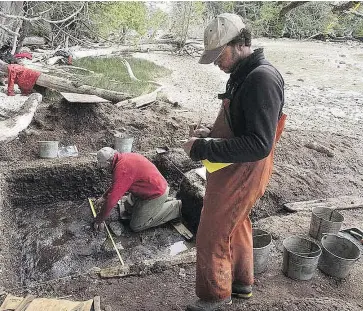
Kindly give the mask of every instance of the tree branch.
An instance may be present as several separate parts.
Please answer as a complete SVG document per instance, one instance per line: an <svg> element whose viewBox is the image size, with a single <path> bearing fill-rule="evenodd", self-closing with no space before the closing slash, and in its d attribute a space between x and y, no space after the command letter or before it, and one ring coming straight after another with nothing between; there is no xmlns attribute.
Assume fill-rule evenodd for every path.
<svg viewBox="0 0 363 311"><path fill-rule="evenodd" d="M333 5L332 12L334 13L338 13L342 12L347 11L353 8L361 2L359 1L349 1L339 5Z"/></svg>
<svg viewBox="0 0 363 311"><path fill-rule="evenodd" d="M79 10L78 10L74 13L66 18L62 20L54 21L49 20L45 19L42 19L46 22L53 24L57 24L65 22L77 15L83 10L84 6L85 5L82 5Z"/></svg>
<svg viewBox="0 0 363 311"><path fill-rule="evenodd" d="M40 16L41 17L33 17L31 18L22 16L14 15L9 15L4 13L0 11L0 16L7 18L18 19L19 19L31 22L36 21L40 21L40 20L53 24L59 24L69 20L81 12L84 7L84 5L82 5L80 9L79 9L75 12L66 18L65 19L56 21L48 20Z"/></svg>
<svg viewBox="0 0 363 311"><path fill-rule="evenodd" d="M284 18L287 13L296 8L310 1L292 1L283 7L279 13L279 19L280 19Z"/></svg>
<svg viewBox="0 0 363 311"><path fill-rule="evenodd" d="M344 12L344 13L348 14L352 14L359 17L363 18L363 13L361 13L351 9L351 10Z"/></svg>
<svg viewBox="0 0 363 311"><path fill-rule="evenodd" d="M0 28L13 35L17 37L21 36L20 35L20 34L9 29L1 24L0 23Z"/></svg>

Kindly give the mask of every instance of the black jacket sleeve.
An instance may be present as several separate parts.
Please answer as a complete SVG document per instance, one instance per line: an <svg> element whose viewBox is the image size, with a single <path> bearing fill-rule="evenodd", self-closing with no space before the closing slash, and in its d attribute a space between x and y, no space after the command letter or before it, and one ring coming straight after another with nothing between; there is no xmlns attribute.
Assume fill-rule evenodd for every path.
<svg viewBox="0 0 363 311"><path fill-rule="evenodd" d="M253 71L247 78L237 92L232 102L237 107L239 119L234 120L232 115L232 129L235 137L228 139L209 140L201 139L196 140L192 147L190 156L194 160L200 160L207 159L212 162L230 163L251 162L257 161L266 157L270 152L273 145L278 119L283 102L283 81L281 77L272 66L260 66ZM230 111L233 112L232 106Z"/></svg>

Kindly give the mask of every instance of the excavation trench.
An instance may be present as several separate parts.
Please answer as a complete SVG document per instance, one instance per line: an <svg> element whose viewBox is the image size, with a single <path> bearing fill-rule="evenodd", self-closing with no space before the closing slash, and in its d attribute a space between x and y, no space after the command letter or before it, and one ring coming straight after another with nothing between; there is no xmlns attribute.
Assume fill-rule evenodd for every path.
<svg viewBox="0 0 363 311"><path fill-rule="evenodd" d="M120 261L110 240L105 233L95 233L92 228L93 217L87 198L100 196L112 181L109 173L96 167L95 161L88 158L71 158L73 159L36 160L20 167L10 167L0 179L2 186L0 224L3 229L3 237L0 243L0 263L6 272L6 277L2 280L5 286L22 286L87 272L94 267L108 268L120 265ZM172 257L193 248L194 243L187 243L181 235L169 224L136 233L131 231L127 223L120 221L119 210L115 207L107 221L117 247L126 265L135 265L152 260L171 261ZM205 191L205 181L194 171L201 164L191 161L181 149L175 149L165 154L158 154L154 151L146 155L166 178L171 188L171 195L181 199L183 204L183 218L188 228L195 234L197 229ZM268 194L262 202L268 205L274 204ZM253 212L252 218L262 218L263 214Z"/></svg>
<svg viewBox="0 0 363 311"><path fill-rule="evenodd" d="M10 282L9 286L21 286L86 272L95 267L105 268L119 265L119 260L110 240L105 233L96 234L92 229L92 214L87 198L101 195L111 180L107 172L97 168L94 162L76 159L71 161L47 161L41 160L30 162L26 167L9 169L2 178L3 190L1 212L1 221L4 226L1 254L2 264L6 273L6 280ZM120 222L118 210L114 208L108 220L116 244L126 265L129 265L151 259L166 258L173 256L185 248L183 237L169 224L137 233L131 231L127 223ZM166 178L173 188L173 182L170 178L176 178L175 184L180 183L180 177L172 174ZM172 194L177 195L177 189L173 189ZM180 244L180 250L174 247ZM157 165L162 162L154 161Z"/></svg>

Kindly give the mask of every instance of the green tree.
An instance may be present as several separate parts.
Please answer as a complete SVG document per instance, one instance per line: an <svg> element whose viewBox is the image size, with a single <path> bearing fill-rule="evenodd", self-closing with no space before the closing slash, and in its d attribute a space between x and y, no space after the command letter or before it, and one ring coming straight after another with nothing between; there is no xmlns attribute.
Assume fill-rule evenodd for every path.
<svg viewBox="0 0 363 311"><path fill-rule="evenodd" d="M132 30L140 35L144 35L147 30L147 9L144 2L131 2L117 1L115 2L94 2L90 7L91 14L90 15L91 19L95 22L98 32L103 36L107 36L113 33L117 33L119 36L122 42L124 42L128 32Z"/></svg>

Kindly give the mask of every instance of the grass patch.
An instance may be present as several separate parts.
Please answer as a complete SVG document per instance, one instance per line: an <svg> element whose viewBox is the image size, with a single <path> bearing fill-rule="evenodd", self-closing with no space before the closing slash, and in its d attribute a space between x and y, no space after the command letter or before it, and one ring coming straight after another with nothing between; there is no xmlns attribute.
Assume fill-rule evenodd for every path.
<svg viewBox="0 0 363 311"><path fill-rule="evenodd" d="M105 58L95 57L87 57L72 61L74 66L85 68L95 73L77 70L78 80L85 84L105 89L127 93L136 96L148 93L156 89L156 86L145 81L151 81L164 75L170 75L171 71L146 60L134 58L125 58L130 65L134 74L140 81L135 81L130 78L126 68L123 64L120 57L109 57Z"/></svg>

